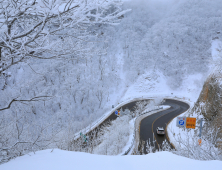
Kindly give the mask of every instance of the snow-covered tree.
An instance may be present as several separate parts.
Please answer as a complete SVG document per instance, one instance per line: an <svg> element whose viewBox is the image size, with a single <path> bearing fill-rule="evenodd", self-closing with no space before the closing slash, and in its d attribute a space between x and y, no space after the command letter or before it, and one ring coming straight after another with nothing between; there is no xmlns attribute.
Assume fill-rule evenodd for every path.
<svg viewBox="0 0 222 170"><path fill-rule="evenodd" d="M102 26L109 24L116 25L128 10L123 11L121 7L122 2L111 0L29 0L0 0L0 97L0 158L0 162L7 161L14 157L33 151L50 147L59 147L65 149L69 149L73 147L69 142L72 142L74 133L78 130L86 126L98 117L95 113L93 119L91 114L104 103L106 86L104 81L97 89L96 82L91 82L92 79L97 81L97 71L101 80L108 79L104 72L105 69L103 65L106 61L103 57L107 48L95 48L96 43L100 35L97 29ZM95 78L89 78L88 75L95 70ZM95 59L97 54L102 56L100 60ZM99 68L93 68L98 62ZM98 101L93 100L97 95ZM60 101L66 101L64 104ZM66 141L62 140L63 136ZM84 117L88 117L86 121Z"/></svg>
<svg viewBox="0 0 222 170"><path fill-rule="evenodd" d="M202 142L200 146L198 142L199 137L195 134L191 134L193 133L190 131L186 131L186 138L182 137L181 134L177 134L179 135L175 137L176 140L179 144L173 152L179 155L194 159L203 160L221 160L222 158L221 152L220 148L216 147L215 144L216 133L211 133L210 137L208 136L203 135L202 138Z"/></svg>
<svg viewBox="0 0 222 170"><path fill-rule="evenodd" d="M133 117L136 117L143 113L143 111L147 108L145 107L149 104L147 103L150 103L150 101L138 101L140 102L136 102L136 106L134 108Z"/></svg>
<svg viewBox="0 0 222 170"><path fill-rule="evenodd" d="M93 36L98 36L93 34L92 25L99 24L117 24L120 17L127 11L122 11L120 7L119 8L120 3L112 0L107 1L103 0L23 0L16 1L12 0L0 0L0 30L1 28L0 37L0 73L1 73L17 63L26 61L31 57L42 59L49 59L63 57L68 57L76 59L83 56L84 53L90 53L90 49L86 46Z"/></svg>
<svg viewBox="0 0 222 170"><path fill-rule="evenodd" d="M117 155L123 152L123 149L129 139L129 119L129 115L125 115L121 117L118 117L116 120L112 121L110 125L106 126L103 127L101 132L98 133L100 133L99 137L100 143L98 146L96 146L93 152L93 153L97 154L108 155Z"/></svg>

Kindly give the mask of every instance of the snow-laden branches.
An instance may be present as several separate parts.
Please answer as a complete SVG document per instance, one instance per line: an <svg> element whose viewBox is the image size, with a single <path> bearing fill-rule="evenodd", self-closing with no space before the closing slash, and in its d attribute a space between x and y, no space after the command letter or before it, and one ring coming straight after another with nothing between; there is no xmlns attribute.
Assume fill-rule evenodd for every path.
<svg viewBox="0 0 222 170"><path fill-rule="evenodd" d="M77 57L84 53L87 46L82 44L81 42L88 42L93 35L89 29L93 24L116 24L121 16L128 11L122 11L120 7L121 3L110 0L53 0L22 0L18 1L8 0L0 0L0 74L11 66L20 62L21 62L30 57L34 57L48 59L71 54L76 57Z"/></svg>
<svg viewBox="0 0 222 170"><path fill-rule="evenodd" d="M203 138L201 146L199 146L198 141L198 137L194 135L193 135L189 132L187 132L186 135L186 139L182 139L181 135L180 134L176 137L176 141L180 144L179 145L174 152L179 155L181 155L189 158L201 160L221 160L221 156L220 149L214 146L216 145L213 142L213 138L218 134L214 134L210 137L212 138L206 138L206 136Z"/></svg>
<svg viewBox="0 0 222 170"><path fill-rule="evenodd" d="M101 132L99 134L99 140L102 142L94 149L93 153L97 154L108 155L116 155L121 153L128 140L130 134L129 115L124 115L124 116L117 118L114 122L113 120L109 126L107 126L103 127Z"/></svg>
<svg viewBox="0 0 222 170"><path fill-rule="evenodd" d="M31 117L27 116L27 113L23 113L15 112L15 113L11 115L11 114L8 115L8 119L4 119L4 116L0 116L0 120L1 124L0 125L0 164L8 161L13 158L17 157L30 152L40 150L46 148L53 142L55 142L54 138L57 133L61 130L55 128L55 123L51 122L50 122L46 125L33 119L30 125L30 118Z"/></svg>

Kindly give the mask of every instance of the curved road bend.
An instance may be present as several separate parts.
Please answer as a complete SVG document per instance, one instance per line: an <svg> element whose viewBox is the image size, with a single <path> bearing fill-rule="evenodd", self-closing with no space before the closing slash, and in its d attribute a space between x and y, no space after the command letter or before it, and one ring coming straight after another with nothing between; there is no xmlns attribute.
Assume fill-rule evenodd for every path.
<svg viewBox="0 0 222 170"><path fill-rule="evenodd" d="M140 130L140 141L149 141L150 138L151 145L154 146L155 144L155 148L158 149L160 148L162 143L165 139L169 142L167 138L166 139L166 135L162 136L156 134L156 128L159 127L164 127L165 130L167 124L175 117L181 114L187 110L189 109L189 105L183 102L169 99L166 99L163 105L168 105L172 107L168 109L149 116L145 118L141 121ZM156 142L154 142L154 145L152 141L153 141L153 132L155 137ZM172 144L171 147L172 148L173 148Z"/></svg>

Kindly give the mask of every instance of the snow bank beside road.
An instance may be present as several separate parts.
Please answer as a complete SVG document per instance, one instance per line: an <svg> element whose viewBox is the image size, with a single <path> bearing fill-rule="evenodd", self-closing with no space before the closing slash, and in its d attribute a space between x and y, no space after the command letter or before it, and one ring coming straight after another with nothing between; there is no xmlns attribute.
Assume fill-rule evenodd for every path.
<svg viewBox="0 0 222 170"><path fill-rule="evenodd" d="M176 127L176 123L177 117L184 117L182 116L188 117L188 112L189 114L190 109L192 109L192 108L194 104L195 103L188 100L178 99L174 99L177 100L178 100L186 103L190 105L190 107L188 110L172 119L168 125L167 126L167 134L171 143L177 148L177 145L179 145L177 139L176 141L175 136L178 136L179 134L183 134L182 137L185 141L186 136L182 131L184 130L178 127Z"/></svg>
<svg viewBox="0 0 222 170"><path fill-rule="evenodd" d="M190 170L196 170L197 168L202 170L215 169L219 169L222 165L222 161L202 161L194 160L187 158L175 155L169 152L162 152L152 153L147 155L129 156L107 156L95 155L84 153L65 151L56 149L54 150L46 150L40 151L14 159L7 163L0 166L0 170L59 170L63 169L68 170L72 170L76 169L81 170L88 170L92 169L101 170L121 170L125 169L130 170L145 170L149 169L152 170L156 169L173 170L187 170L187 168Z"/></svg>

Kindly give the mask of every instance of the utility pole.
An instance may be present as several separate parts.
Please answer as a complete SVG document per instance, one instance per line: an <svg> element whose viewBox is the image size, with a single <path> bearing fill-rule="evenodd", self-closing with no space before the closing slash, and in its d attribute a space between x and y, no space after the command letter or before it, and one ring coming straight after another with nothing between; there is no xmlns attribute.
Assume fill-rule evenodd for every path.
<svg viewBox="0 0 222 170"><path fill-rule="evenodd" d="M201 147L202 138L201 140L202 127L202 124L203 118L201 118L200 121L200 129L199 138L198 142Z"/></svg>
<svg viewBox="0 0 222 170"><path fill-rule="evenodd" d="M202 124L203 118L201 118L200 121L200 133L199 136L201 140L202 127Z"/></svg>

